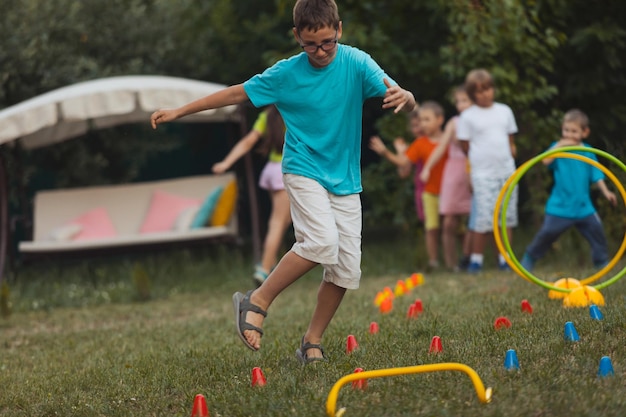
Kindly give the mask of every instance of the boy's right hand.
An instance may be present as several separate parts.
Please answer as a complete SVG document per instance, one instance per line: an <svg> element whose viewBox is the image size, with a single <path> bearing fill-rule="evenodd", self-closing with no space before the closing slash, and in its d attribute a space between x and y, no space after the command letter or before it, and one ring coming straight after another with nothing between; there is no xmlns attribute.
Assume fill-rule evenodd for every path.
<svg viewBox="0 0 626 417"><path fill-rule="evenodd" d="M177 115L175 110L171 109L161 109L163 110L158 110L154 112L151 116L151 124L153 129L156 129L157 125L163 123L172 121L177 119Z"/></svg>
<svg viewBox="0 0 626 417"><path fill-rule="evenodd" d="M430 176L430 171L428 168L424 167L423 167L420 173L419 178L423 183L426 183L428 180Z"/></svg>

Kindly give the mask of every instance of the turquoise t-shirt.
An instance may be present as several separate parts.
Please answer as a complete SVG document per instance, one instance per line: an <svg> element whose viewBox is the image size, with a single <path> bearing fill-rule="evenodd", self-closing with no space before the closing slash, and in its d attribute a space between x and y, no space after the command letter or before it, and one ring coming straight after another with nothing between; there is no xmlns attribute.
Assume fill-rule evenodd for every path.
<svg viewBox="0 0 626 417"><path fill-rule="evenodd" d="M595 213L596 211L591 199L590 190L591 185L600 180L604 179L604 174L598 169L589 164L574 159L556 158L548 167L553 172L554 180L554 184L550 195L546 204L545 212L550 215L572 219L578 219L586 217ZM597 161L596 154L589 152L574 151L574 153L587 157L593 160ZM581 146L592 147L583 142ZM550 148L555 145L553 143Z"/></svg>
<svg viewBox="0 0 626 417"><path fill-rule="evenodd" d="M353 47L339 44L336 56L328 66L321 68L311 66L305 52L280 61L260 74L254 76L244 83L244 88L251 102L257 107L275 104L282 116L286 127L285 145L283 151L282 172L313 178L330 192L337 195L347 195L362 192L360 165L363 103L367 98L384 96L386 89L383 79L387 78L391 83L396 84L367 53Z"/></svg>

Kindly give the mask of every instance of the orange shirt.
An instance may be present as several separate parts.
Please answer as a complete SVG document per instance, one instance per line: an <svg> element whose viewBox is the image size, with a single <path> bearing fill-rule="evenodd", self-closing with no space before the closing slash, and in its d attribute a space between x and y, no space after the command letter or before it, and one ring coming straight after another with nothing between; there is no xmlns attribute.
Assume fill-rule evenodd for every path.
<svg viewBox="0 0 626 417"><path fill-rule="evenodd" d="M405 153L408 159L415 164L419 162L425 163L438 144L438 142L433 142L427 136L422 136L413 141ZM429 178L424 187L424 191L439 196L443 172L448 155L446 151L441 159L432 167Z"/></svg>

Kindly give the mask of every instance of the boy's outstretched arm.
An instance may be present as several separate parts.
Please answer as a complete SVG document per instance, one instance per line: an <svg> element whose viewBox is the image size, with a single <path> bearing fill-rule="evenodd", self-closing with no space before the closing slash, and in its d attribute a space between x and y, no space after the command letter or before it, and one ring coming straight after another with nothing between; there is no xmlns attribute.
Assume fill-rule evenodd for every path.
<svg viewBox="0 0 626 417"><path fill-rule="evenodd" d="M224 107L228 105L238 104L246 101L248 97L243 87L243 83L229 87L189 103L176 109L163 109L155 111L151 116L151 124L154 130L159 124L172 121L185 116L206 110Z"/></svg>
<svg viewBox="0 0 626 417"><path fill-rule="evenodd" d="M410 166L411 162L404 154L396 154L390 151L385 145L382 141L380 137L376 136L371 136L369 147L382 157L384 157L395 165L401 168L406 166Z"/></svg>
<svg viewBox="0 0 626 417"><path fill-rule="evenodd" d="M454 119L451 119L446 125L441 139L426 161L423 167L419 177L422 182L426 183L430 176L430 172L432 168L443 156L448 149L448 147L453 139L456 129L456 124Z"/></svg>
<svg viewBox="0 0 626 417"><path fill-rule="evenodd" d="M383 101L383 108L394 108L394 113L398 113L401 109L407 112L412 111L416 104L413 94L409 91L402 89L399 85L393 86L386 77L383 81L387 89Z"/></svg>

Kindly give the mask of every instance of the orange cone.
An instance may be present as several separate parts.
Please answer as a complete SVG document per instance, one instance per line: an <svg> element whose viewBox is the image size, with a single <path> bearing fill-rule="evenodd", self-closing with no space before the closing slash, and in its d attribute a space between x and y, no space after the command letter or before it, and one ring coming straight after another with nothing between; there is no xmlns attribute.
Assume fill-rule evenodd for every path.
<svg viewBox="0 0 626 417"><path fill-rule="evenodd" d="M365 390L367 387L367 379L360 379L362 380L358 380L352 381L352 388L355 389ZM359 367L354 370L354 373L358 373L363 372L363 369Z"/></svg>
<svg viewBox="0 0 626 417"><path fill-rule="evenodd" d="M191 417L210 417L205 397L201 394L197 394L195 397L191 415Z"/></svg>
<svg viewBox="0 0 626 417"><path fill-rule="evenodd" d="M354 335L348 335L346 343L346 353L349 354L351 353L358 348L358 344Z"/></svg>
<svg viewBox="0 0 626 417"><path fill-rule="evenodd" d="M393 307L393 302L392 298L388 297L382 301L382 302L379 307L379 311L384 314L386 314L392 311Z"/></svg>
<svg viewBox="0 0 626 417"><path fill-rule="evenodd" d="M259 386L265 386L267 382L265 377L260 367L254 367L252 371L252 380L251 385L252 387Z"/></svg>
<svg viewBox="0 0 626 417"><path fill-rule="evenodd" d="M441 340L439 336L434 336L432 339L429 350L429 353L435 353L435 354L443 352Z"/></svg>

